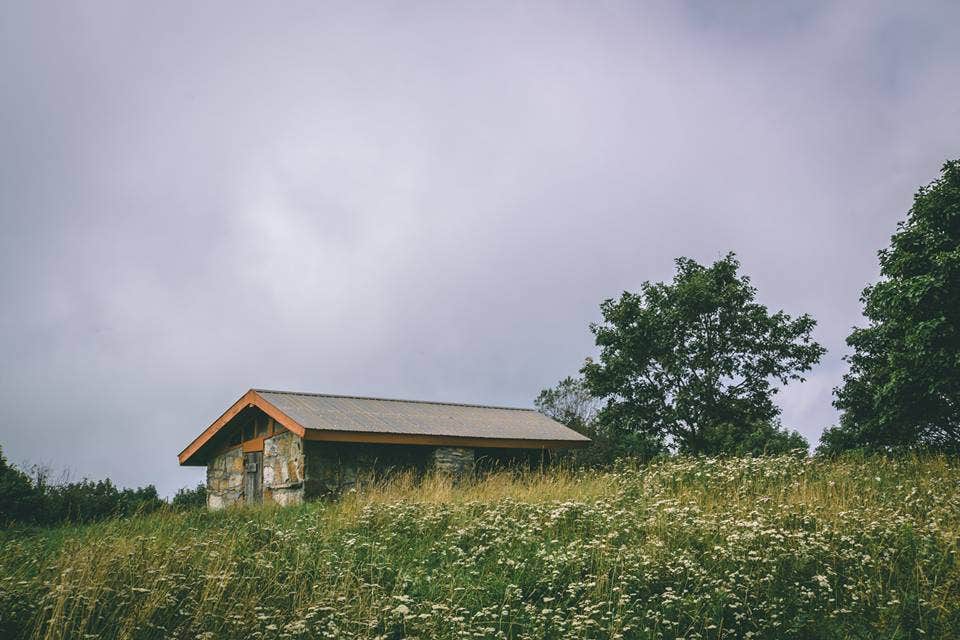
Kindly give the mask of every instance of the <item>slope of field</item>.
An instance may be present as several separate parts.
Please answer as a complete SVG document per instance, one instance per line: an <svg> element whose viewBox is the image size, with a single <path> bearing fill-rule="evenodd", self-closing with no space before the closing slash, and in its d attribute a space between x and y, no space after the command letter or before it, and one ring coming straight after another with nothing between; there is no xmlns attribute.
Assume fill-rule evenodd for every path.
<svg viewBox="0 0 960 640"><path fill-rule="evenodd" d="M943 459L815 461L783 457L770 459L676 460L608 473L501 475L455 489L439 478L417 486L405 479L348 496L339 502L294 508L160 514L87 526L0 534L0 637L73 638L803 638L960 638L960 464Z"/></svg>

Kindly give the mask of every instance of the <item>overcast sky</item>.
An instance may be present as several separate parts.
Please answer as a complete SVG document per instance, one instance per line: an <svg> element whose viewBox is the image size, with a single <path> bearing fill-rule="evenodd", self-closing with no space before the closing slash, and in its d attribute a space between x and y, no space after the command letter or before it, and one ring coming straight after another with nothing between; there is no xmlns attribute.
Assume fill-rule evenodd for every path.
<svg viewBox="0 0 960 640"><path fill-rule="evenodd" d="M671 275L675 256L710 261L734 250L770 308L817 318L816 336L830 351L806 381L780 393L784 424L814 440L835 418L830 392L843 375L844 338L861 319L858 294L878 273L876 255L907 211L916 188L934 178L944 160L960 155L960 2L731 3L318 3L48 3L31 0L0 7L0 445L12 463L36 462L129 486L155 483L164 495L202 480L203 471L177 467L176 454L249 387L529 406L539 390L574 372L594 349L588 327L603 299Z"/></svg>

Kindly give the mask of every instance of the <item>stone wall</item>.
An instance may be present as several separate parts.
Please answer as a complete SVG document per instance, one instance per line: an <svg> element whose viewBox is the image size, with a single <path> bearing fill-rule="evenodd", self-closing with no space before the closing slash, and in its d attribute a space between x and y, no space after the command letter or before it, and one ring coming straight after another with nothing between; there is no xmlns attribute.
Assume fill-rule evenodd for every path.
<svg viewBox="0 0 960 640"><path fill-rule="evenodd" d="M457 479L472 476L475 469L475 451L473 448L453 447L437 447L433 453L433 460L434 468L438 473L447 474Z"/></svg>
<svg viewBox="0 0 960 640"><path fill-rule="evenodd" d="M243 455L240 448L235 448L218 455L209 462L207 468L207 504L210 509L219 509L240 502L243 498L243 488L244 472Z"/></svg>
<svg viewBox="0 0 960 640"><path fill-rule="evenodd" d="M289 430L264 440L263 465L263 484L264 502L273 502L284 506L289 505L300 504L304 497L304 461L303 440Z"/></svg>
<svg viewBox="0 0 960 640"><path fill-rule="evenodd" d="M355 487L360 480L386 477L396 472L411 471L419 473L432 469L459 479L473 475L475 470L475 452L472 448L358 444L312 441L305 441L291 432L284 432L264 440L262 480L263 502L284 505L299 504L307 499L335 497ZM221 454L208 463L207 474L208 506L213 510L244 501L244 460L241 448L237 447Z"/></svg>
<svg viewBox="0 0 960 640"><path fill-rule="evenodd" d="M303 500L304 474L303 441L293 433L286 431L264 440L262 480L263 501L286 505L300 504ZM244 457L241 447L236 447L228 450L212 459L207 465L207 504L210 509L218 509L244 502Z"/></svg>

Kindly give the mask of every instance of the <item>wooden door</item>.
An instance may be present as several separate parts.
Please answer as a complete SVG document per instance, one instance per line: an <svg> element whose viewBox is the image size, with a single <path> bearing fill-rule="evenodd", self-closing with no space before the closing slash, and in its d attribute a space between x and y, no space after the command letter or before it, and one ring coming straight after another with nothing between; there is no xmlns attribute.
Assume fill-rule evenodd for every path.
<svg viewBox="0 0 960 640"><path fill-rule="evenodd" d="M249 504L262 503L262 465L263 451L244 453L244 490L245 502Z"/></svg>

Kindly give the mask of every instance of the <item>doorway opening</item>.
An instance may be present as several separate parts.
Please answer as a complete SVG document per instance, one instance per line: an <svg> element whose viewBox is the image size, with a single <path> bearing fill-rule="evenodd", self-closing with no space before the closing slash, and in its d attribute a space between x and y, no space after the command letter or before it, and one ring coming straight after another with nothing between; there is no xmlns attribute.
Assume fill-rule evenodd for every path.
<svg viewBox="0 0 960 640"><path fill-rule="evenodd" d="M247 504L257 504L261 503L263 498L262 483L263 451L252 452L244 453L244 499Z"/></svg>

